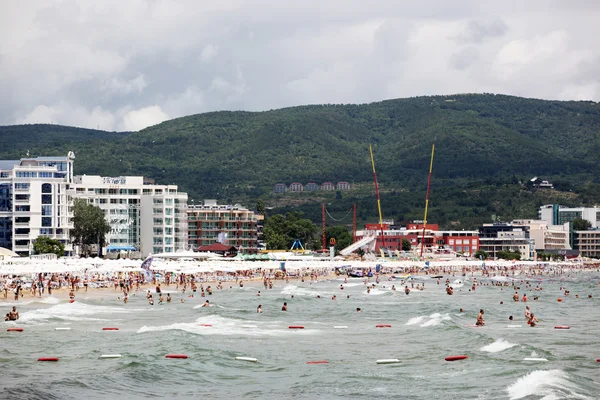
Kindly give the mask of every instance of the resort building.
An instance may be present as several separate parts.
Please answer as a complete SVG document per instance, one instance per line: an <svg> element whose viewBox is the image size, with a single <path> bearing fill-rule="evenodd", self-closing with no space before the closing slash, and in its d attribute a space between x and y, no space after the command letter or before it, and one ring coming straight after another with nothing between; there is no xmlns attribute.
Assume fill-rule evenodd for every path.
<svg viewBox="0 0 600 400"><path fill-rule="evenodd" d="M596 207L578 207L572 208L561 206L557 204L542 205L539 210L539 219L544 221L549 225L562 225L567 222L571 222L576 219L583 219L589 221L591 224L591 228L600 228L600 208Z"/></svg>
<svg viewBox="0 0 600 400"><path fill-rule="evenodd" d="M83 175L74 177L72 188L74 192L74 198L85 199L90 204L97 206L104 211L105 217L111 226L111 230L107 236L107 251L117 251L122 250L139 251L144 255L166 252L173 252L179 249L187 248L187 194L178 191L177 185L155 185L145 182L143 176L100 177L102 176Z"/></svg>
<svg viewBox="0 0 600 400"><path fill-rule="evenodd" d="M287 188L286 189L286 185L281 183L277 183L279 184L275 184L274 188L274 192L277 193L285 193Z"/></svg>
<svg viewBox="0 0 600 400"><path fill-rule="evenodd" d="M219 205L216 200L205 200L203 205L196 205L188 208L187 215L189 234L189 246L194 250L217 243L235 247L240 252L248 254L254 254L258 252L258 215L253 211L239 205Z"/></svg>
<svg viewBox="0 0 600 400"><path fill-rule="evenodd" d="M455 253L467 255L474 254L479 248L479 239L477 231L440 231L438 224L427 224L423 235L423 223L410 223L405 227L399 227L384 223L383 226L383 239L382 241L381 228L379 224L365 224L365 230L357 231L357 242L367 236L376 236L375 251L378 252L381 247L391 250L402 250L402 239L405 238L410 242L412 251L419 251L422 242L424 242L424 250L429 253L434 253L444 250L449 253Z"/></svg>
<svg viewBox="0 0 600 400"><path fill-rule="evenodd" d="M321 190L324 191L334 191L335 189L335 185L331 182L324 182L321 186Z"/></svg>
<svg viewBox="0 0 600 400"><path fill-rule="evenodd" d="M70 151L67 156L51 157L23 158L19 160L6 160L0 161L0 247L11 249L21 256L30 256L33 252L33 243L38 236L46 236L58 240L65 245L65 253L70 255L73 249L70 240L69 233L72 226L72 216L73 192L71 185L73 178L73 166L75 155Z"/></svg>
<svg viewBox="0 0 600 400"><path fill-rule="evenodd" d="M290 192L302 192L304 189L303 184L298 182L294 182L290 184L289 189Z"/></svg>
<svg viewBox="0 0 600 400"><path fill-rule="evenodd" d="M341 191L345 191L350 190L350 184L347 182L341 181L343 182L338 182L336 186L336 189Z"/></svg>
<svg viewBox="0 0 600 400"><path fill-rule="evenodd" d="M575 239L574 248L578 250L581 257L596 258L600 258L600 228L595 230L575 231Z"/></svg>
<svg viewBox="0 0 600 400"><path fill-rule="evenodd" d="M511 222L515 226L525 226L529 228L529 235L531 240L533 240L534 249L538 252L543 252L547 250L550 252L555 252L561 250L571 250L571 247L569 243L569 236L570 224L567 222L561 225L548 225L546 221L538 220L515 220Z"/></svg>
<svg viewBox="0 0 600 400"><path fill-rule="evenodd" d="M308 191L317 191L319 188L318 184L317 184L314 182L310 182L305 185L305 190Z"/></svg>
<svg viewBox="0 0 600 400"><path fill-rule="evenodd" d="M508 223L494 223L492 224L485 224L479 228L479 244L480 248L488 253L488 257L493 258L497 258L499 252L504 251L517 252L521 254L521 259L533 259L534 245L533 241L530 237L529 226L518 226Z"/></svg>

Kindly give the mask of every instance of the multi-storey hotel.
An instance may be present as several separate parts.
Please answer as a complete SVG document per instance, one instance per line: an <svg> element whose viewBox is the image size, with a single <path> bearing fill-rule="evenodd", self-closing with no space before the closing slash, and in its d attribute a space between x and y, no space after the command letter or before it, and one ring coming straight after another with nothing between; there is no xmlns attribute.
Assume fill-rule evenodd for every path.
<svg viewBox="0 0 600 400"><path fill-rule="evenodd" d="M150 253L173 252L179 249L187 248L187 223L186 219L187 193L179 192L177 185L155 185L144 182L144 178L139 176L107 177L83 175L74 177L73 187L75 191L75 198L86 199L89 203L99 207L105 212L105 216L112 229L107 236L108 250L139 250L144 256Z"/></svg>
<svg viewBox="0 0 600 400"><path fill-rule="evenodd" d="M238 205L218 205L216 200L205 200L203 205L190 206L187 211L188 218L189 238L190 247L193 249L213 244L220 242L235 247L240 252L251 254L258 252L258 215L253 211Z"/></svg>
<svg viewBox="0 0 600 400"><path fill-rule="evenodd" d="M29 256L32 252L32 244L38 236L42 235L58 240L65 245L65 251L68 255L72 250L69 236L69 232L72 227L72 196L73 192L70 186L73 180L73 166L75 155L70 151L67 157L48 157L26 158L18 160L0 160L0 247L8 248L22 256Z"/></svg>
<svg viewBox="0 0 600 400"><path fill-rule="evenodd" d="M6 247L25 257L32 254L32 244L39 235L60 240L64 245L66 254L74 252L70 238L73 203L76 198L84 199L103 210L112 229L107 236L107 250L137 250L144 254L176 251L187 246L187 194L178 191L177 185L155 185L144 182L144 178L140 176L111 177L91 176L74 176L73 167L75 156L71 151L67 157L42 157L0 161L0 247Z"/></svg>

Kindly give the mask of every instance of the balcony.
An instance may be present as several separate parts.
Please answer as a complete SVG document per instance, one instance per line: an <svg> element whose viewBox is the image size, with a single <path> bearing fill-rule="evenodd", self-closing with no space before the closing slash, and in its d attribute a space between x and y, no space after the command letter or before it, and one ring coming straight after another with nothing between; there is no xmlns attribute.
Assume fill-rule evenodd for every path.
<svg viewBox="0 0 600 400"><path fill-rule="evenodd" d="M13 247L13 251L18 252L29 252L30 250L30 246L28 245L17 245Z"/></svg>
<svg viewBox="0 0 600 400"><path fill-rule="evenodd" d="M31 222L15 222L14 225L16 227L29 227L30 223Z"/></svg>
<svg viewBox="0 0 600 400"><path fill-rule="evenodd" d="M15 240L29 240L30 237L29 234L15 234L14 237Z"/></svg>

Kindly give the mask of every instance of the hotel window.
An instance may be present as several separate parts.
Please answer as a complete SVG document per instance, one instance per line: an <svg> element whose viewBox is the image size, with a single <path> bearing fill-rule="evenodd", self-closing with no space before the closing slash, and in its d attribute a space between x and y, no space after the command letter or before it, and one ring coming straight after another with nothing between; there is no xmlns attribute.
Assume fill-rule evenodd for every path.
<svg viewBox="0 0 600 400"><path fill-rule="evenodd" d="M171 218L165 218L165 225L172 225L173 223L173 219Z"/></svg>
<svg viewBox="0 0 600 400"><path fill-rule="evenodd" d="M166 199L165 200L165 204L168 205L172 205L173 203L173 199L168 198Z"/></svg>
<svg viewBox="0 0 600 400"><path fill-rule="evenodd" d="M456 246L456 251L458 252L462 252L462 246Z"/></svg>
<svg viewBox="0 0 600 400"><path fill-rule="evenodd" d="M47 172L41 171L43 172L39 172L39 178L51 178L53 177L53 173L51 172Z"/></svg>
<svg viewBox="0 0 600 400"><path fill-rule="evenodd" d="M52 216L52 206L50 205L42 205L42 216Z"/></svg>
<svg viewBox="0 0 600 400"><path fill-rule="evenodd" d="M37 176L37 172L23 171L17 171L16 173L16 177L19 178L36 178Z"/></svg>
<svg viewBox="0 0 600 400"><path fill-rule="evenodd" d="M30 184L28 183L15 183L15 190L21 191L25 191L30 189Z"/></svg>
<svg viewBox="0 0 600 400"><path fill-rule="evenodd" d="M456 242L456 244L462 244L462 239L457 239Z"/></svg>
<svg viewBox="0 0 600 400"><path fill-rule="evenodd" d="M50 217L42 217L42 227L51 227L52 225L52 218Z"/></svg>
<svg viewBox="0 0 600 400"><path fill-rule="evenodd" d="M173 228L169 227L166 227L165 230L165 234L168 235L172 235L173 233Z"/></svg>
<svg viewBox="0 0 600 400"><path fill-rule="evenodd" d="M449 239L449 245L454 245L454 239Z"/></svg>

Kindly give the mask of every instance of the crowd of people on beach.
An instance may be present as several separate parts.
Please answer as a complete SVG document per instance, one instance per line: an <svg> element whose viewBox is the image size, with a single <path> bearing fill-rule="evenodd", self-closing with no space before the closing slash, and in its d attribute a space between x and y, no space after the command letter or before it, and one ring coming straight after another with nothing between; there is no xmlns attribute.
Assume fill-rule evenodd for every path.
<svg viewBox="0 0 600 400"><path fill-rule="evenodd" d="M216 279L211 280L204 274L176 274L165 271L149 274L145 272L127 272L103 273L88 271L81 273L40 273L27 276L12 275L0 277L0 283L5 301L9 298L9 292L14 295L14 301L23 298L26 286L33 297L41 297L46 293L50 296L55 291L69 290L69 301L74 303L76 295L79 291L87 292L89 288L111 288L118 293L117 300L127 304L131 292L136 292L142 289L146 290L146 298L149 305L161 305L173 302L171 293L164 293L163 286L170 288L174 285L177 292L181 291L182 297L178 300L185 304L185 295L189 298L197 296L204 297L211 296L214 290L220 291L224 289L224 282L231 290L234 286L244 287L244 281L261 279L265 290L273 289L274 280L283 280L287 283L292 279L315 282L321 277L334 278L340 271L336 271L334 276L330 268L302 269L294 276L275 270L264 270L244 271L237 273L222 274ZM532 281L539 276L558 277L587 270L599 270L600 264L588 264L566 265L528 265L465 267L432 267L427 270L417 269L405 269L402 276L397 276L392 266L383 268L375 274L372 270L366 271L363 281L368 295L384 279L392 283L391 290L396 292L396 284L403 288L406 296L413 290L425 291L425 282L415 282L414 277L419 275L433 278L438 286L442 286L442 277L447 276L444 285L446 294L453 295L456 290L451 282L458 274L458 282L470 276L472 283L467 291L475 292L480 285L510 287L515 291L511 298L516 302L526 302L530 300L525 291L537 293L543 290L541 283ZM533 328L540 322L527 304L524 314L527 324ZM5 316L5 321L14 321L20 317L14 306ZM484 315L485 311L481 308L474 325L481 326L485 325ZM280 311L288 311L288 305L285 301ZM210 301L206 300L201 307L211 307ZM344 291L344 284L348 282L347 276L339 288ZM570 293L569 289L561 287L567 297ZM261 303L257 308L257 313L262 313L263 309ZM488 278L484 284L481 277ZM533 301L538 300L538 296L534 295ZM331 300L336 300L337 296L333 295ZM260 289L256 295L261 296ZM508 320L513 321L513 315ZM519 290L523 292L521 297Z"/></svg>

